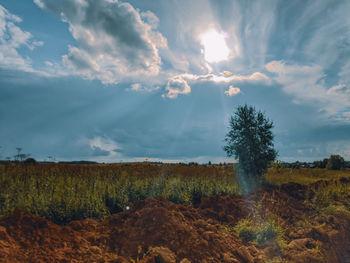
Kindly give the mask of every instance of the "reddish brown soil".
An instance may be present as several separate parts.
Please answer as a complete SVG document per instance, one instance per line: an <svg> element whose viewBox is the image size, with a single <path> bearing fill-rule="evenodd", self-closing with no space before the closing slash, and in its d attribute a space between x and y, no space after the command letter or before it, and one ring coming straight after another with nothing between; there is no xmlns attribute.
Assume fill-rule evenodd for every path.
<svg viewBox="0 0 350 263"><path fill-rule="evenodd" d="M100 222L90 219L70 222L67 226L57 225L41 217L23 213L17 209L11 215L0 218L0 262L130 262L139 258L141 263L178 262L184 263L209 262L264 262L268 259L281 256L282 262L326 262L339 263L350 262L350 218L336 214L323 219L317 227L298 228L296 222L304 219L306 214L314 212L304 201L308 192L306 187L296 184L289 184L274 190L261 190L249 196L218 196L202 200L198 207L177 205L160 198L147 199L139 202L129 210L111 216ZM248 216L256 206L258 200L262 217L270 211L279 216L286 230L287 245L282 254L274 243L267 243L262 245L246 244L233 232L228 231L222 226L232 226L239 220ZM318 246L320 251L314 252Z"/></svg>

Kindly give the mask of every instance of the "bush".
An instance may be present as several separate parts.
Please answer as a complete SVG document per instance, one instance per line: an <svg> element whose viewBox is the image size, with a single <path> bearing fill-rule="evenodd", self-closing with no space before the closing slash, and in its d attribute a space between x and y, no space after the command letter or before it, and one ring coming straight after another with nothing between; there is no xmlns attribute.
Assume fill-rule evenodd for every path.
<svg viewBox="0 0 350 263"><path fill-rule="evenodd" d="M275 220L271 219L263 220L256 222L249 219L243 219L238 222L234 228L234 230L244 243L251 242L256 242L260 245L262 245L266 242L271 242L278 246L282 250L286 245L284 237L284 232L281 226L276 223Z"/></svg>
<svg viewBox="0 0 350 263"><path fill-rule="evenodd" d="M328 162L328 158L325 158L325 159L318 161L314 161L313 164L315 168L326 168Z"/></svg>
<svg viewBox="0 0 350 263"><path fill-rule="evenodd" d="M274 241L278 242L278 239L281 234L283 234L282 228L278 225L272 220L268 220L268 221L263 223L260 227L258 232L257 235L256 239L259 244L263 244L265 242L274 242Z"/></svg>
<svg viewBox="0 0 350 263"><path fill-rule="evenodd" d="M257 232L257 230L255 225L251 220L247 219L243 219L238 222L234 228L234 229L237 234L245 243L250 242L256 240L258 230Z"/></svg>
<svg viewBox="0 0 350 263"><path fill-rule="evenodd" d="M345 161L343 157L339 155L331 155L327 163L326 168L332 170L339 170L345 168Z"/></svg>
<svg viewBox="0 0 350 263"><path fill-rule="evenodd" d="M27 164L37 164L37 161L33 158L26 158L28 159L24 160L24 163Z"/></svg>

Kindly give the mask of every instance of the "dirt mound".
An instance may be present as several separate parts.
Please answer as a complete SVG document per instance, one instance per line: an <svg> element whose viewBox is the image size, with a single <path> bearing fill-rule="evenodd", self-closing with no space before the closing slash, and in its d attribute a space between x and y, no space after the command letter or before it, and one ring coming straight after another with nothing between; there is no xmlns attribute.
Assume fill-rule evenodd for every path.
<svg viewBox="0 0 350 263"><path fill-rule="evenodd" d="M284 262L345 262L349 255L350 240L347 235L350 229L350 221L342 214L331 216L316 227L300 228L294 223L303 219L303 214L313 209L304 202L306 194L309 190L303 186L295 184L288 184L277 189L269 190L261 190L246 196L217 196L210 198L203 198L197 207L175 204L160 198L147 199L139 202L128 210L108 217L100 222L90 219L70 222L67 226L57 225L41 217L24 213L17 209L10 215L0 218L0 262L131 262L131 259L144 263L199 262L203 263L218 262L263 262L269 258L281 256ZM248 217L257 209L264 215L272 211L279 216L286 229L286 239L287 245L282 256L273 244L244 243L236 234L224 227L234 225L240 220Z"/></svg>
<svg viewBox="0 0 350 263"><path fill-rule="evenodd" d="M134 208L129 211L114 215L103 222L104 226L112 230L109 235L111 248L118 250L119 255L131 255L131 257L136 258L138 254L138 246L140 246L142 251L146 252L149 247L158 247L165 246L172 251L176 253L177 261L186 258L192 262L202 262L204 259L207 262L224 262L224 257L240 260L239 247L243 246L241 240L236 236L223 232L218 222L209 218L203 216L198 209L181 205L176 205L161 198L155 198L139 202ZM255 258L262 257L259 253L247 252L248 257Z"/></svg>
<svg viewBox="0 0 350 263"><path fill-rule="evenodd" d="M12 215L0 218L0 254L1 262L121 262L125 259L143 258L143 262L151 262L157 258L163 258L163 262L167 262L164 258L175 258L176 263L182 260L193 262L261 262L265 255L253 246L244 246L241 240L235 235L223 232L217 222L209 218L203 217L198 209L174 204L161 198L155 198L138 202L136 206L127 211L112 216L100 222L90 219L79 221L73 221L65 226L55 225L44 218L23 213L17 209ZM168 251L167 257L164 251Z"/></svg>
<svg viewBox="0 0 350 263"><path fill-rule="evenodd" d="M210 218L219 222L224 223L234 224L242 218L248 216L250 210L249 208L254 204L248 199L246 199L240 196L215 196L210 198L203 198L199 206L199 213L206 218Z"/></svg>
<svg viewBox="0 0 350 263"><path fill-rule="evenodd" d="M44 218L27 214L23 214L20 210L16 209L12 215L0 218L0 262L73 262L69 259L74 259L78 262L85 262L87 257L92 262L105 262L100 259L113 259L114 255L104 251L98 247L94 247L80 232L74 230L68 226L60 226L50 222ZM81 224L92 221L92 225L98 223L92 220L86 220Z"/></svg>
<svg viewBox="0 0 350 263"><path fill-rule="evenodd" d="M281 186L280 189L282 192L286 193L294 198L299 200L303 200L307 198L308 196L306 195L310 192L310 188L304 185L299 184L297 183L291 182Z"/></svg>

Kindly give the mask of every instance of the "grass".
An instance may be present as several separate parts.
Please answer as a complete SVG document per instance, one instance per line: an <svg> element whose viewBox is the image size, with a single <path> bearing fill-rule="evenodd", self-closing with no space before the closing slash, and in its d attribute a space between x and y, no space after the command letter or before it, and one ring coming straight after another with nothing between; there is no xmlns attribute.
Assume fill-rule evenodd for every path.
<svg viewBox="0 0 350 263"><path fill-rule="evenodd" d="M270 168L265 176L268 182L278 186L286 183L293 182L309 186L308 192L309 196L305 201L309 206L313 207L314 212L309 215L305 215L305 219L301 223L304 228L315 224L314 220L315 216L324 218L330 215L339 214L349 217L350 215L350 184L341 179L350 178L350 169L338 170L332 170L316 168L302 168L298 169L284 168Z"/></svg>
<svg viewBox="0 0 350 263"><path fill-rule="evenodd" d="M234 230L239 237L246 243L250 242L254 242L259 245L263 245L267 243L272 243L276 245L282 251L286 246L285 236L283 228L277 223L274 219L270 218L266 220L257 221L250 219L245 218L241 220L235 225Z"/></svg>
<svg viewBox="0 0 350 263"><path fill-rule="evenodd" d="M256 243L257 245L262 246L266 244L272 244L276 246L281 252L286 246L286 240L284 230L282 226L282 222L279 217L272 212L263 207L263 199L254 204L247 218L244 218L237 222L233 229L236 233L245 243L250 242Z"/></svg>
<svg viewBox="0 0 350 263"><path fill-rule="evenodd" d="M315 254L319 255L323 255L321 248L322 250L322 243L320 241L316 241L316 243L315 247L307 249L309 250L309 251Z"/></svg>
<svg viewBox="0 0 350 263"><path fill-rule="evenodd" d="M340 170L332 170L317 168L301 168L297 169L289 168L270 168L265 175L267 181L278 186L291 182L298 183L304 185L309 185L321 180L338 180L341 178L350 178L350 169Z"/></svg>
<svg viewBox="0 0 350 263"><path fill-rule="evenodd" d="M101 165L44 164L28 165L11 163L7 164L0 164L0 215L10 214L17 206L34 214L43 216L57 223L64 223L89 217L98 219L110 214L124 210L127 204L134 203L138 200L150 197L161 196L176 203L195 204L199 202L201 197L209 197L213 195L229 195L238 194L239 190L236 182L234 169L229 166L199 166L155 164L150 163Z"/></svg>
<svg viewBox="0 0 350 263"><path fill-rule="evenodd" d="M91 165L73 164L46 164L26 165L19 163L0 164L0 215L5 215L10 213L17 207L45 217L57 223L64 223L89 217L99 219L116 212L123 211L126 206L141 199L158 196L162 196L168 200L189 205L199 203L201 198L216 195L233 195L241 193L237 185L235 170L232 166L206 165L193 165L145 163L102 164ZM350 170L337 171L317 168L311 169L306 168L294 169L274 167L269 169L265 177L269 184L278 186L284 183L293 182L311 186L311 190L315 193L308 201L318 211L325 214L340 213L349 214L350 185L337 179L344 177L350 179ZM325 182L313 184L321 179Z"/></svg>

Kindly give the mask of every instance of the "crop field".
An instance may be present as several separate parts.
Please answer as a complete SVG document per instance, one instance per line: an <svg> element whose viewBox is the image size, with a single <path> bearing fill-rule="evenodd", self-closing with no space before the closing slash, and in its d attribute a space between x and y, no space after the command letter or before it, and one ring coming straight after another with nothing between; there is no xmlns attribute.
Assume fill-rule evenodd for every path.
<svg viewBox="0 0 350 263"><path fill-rule="evenodd" d="M215 195L231 195L238 194L239 190L236 182L234 169L230 166L218 166L214 165L204 166L195 166L164 164L141 163L137 164L110 164L86 165L64 164L45 164L27 165L10 163L6 165L0 165L0 215L8 214L17 207L30 212L47 218L57 223L65 223L70 221L89 217L99 219L116 212L123 211L128 204L147 198L161 196L175 203L194 204L198 203L201 197L209 197Z"/></svg>
<svg viewBox="0 0 350 263"><path fill-rule="evenodd" d="M12 163L0 164L0 214L5 215L10 213L17 207L37 215L43 216L57 223L66 223L72 220L91 218L100 219L111 214L125 210L129 204L133 204L139 200L160 196L175 203L190 204L197 205L202 197L210 197L216 195L239 195L240 191L236 181L235 168L231 165L192 165L144 163L106 164L83 165L79 164L44 164L28 165ZM307 185L311 185L320 180L331 181L320 186L318 185L316 198L325 202L331 203L335 197L339 198L344 197L350 192L346 184L342 184L338 179L343 178L350 178L350 170L337 171L317 168L313 169L307 168L296 169L286 168L270 168L265 176L269 183L278 186L291 182Z"/></svg>
<svg viewBox="0 0 350 263"><path fill-rule="evenodd" d="M350 169L338 170L332 170L321 168L301 168L297 169L289 168L270 168L267 174L265 174L265 178L270 182L279 186L286 183L293 182L298 183L304 185L308 185L316 182L320 180L337 180L341 178L350 178Z"/></svg>

